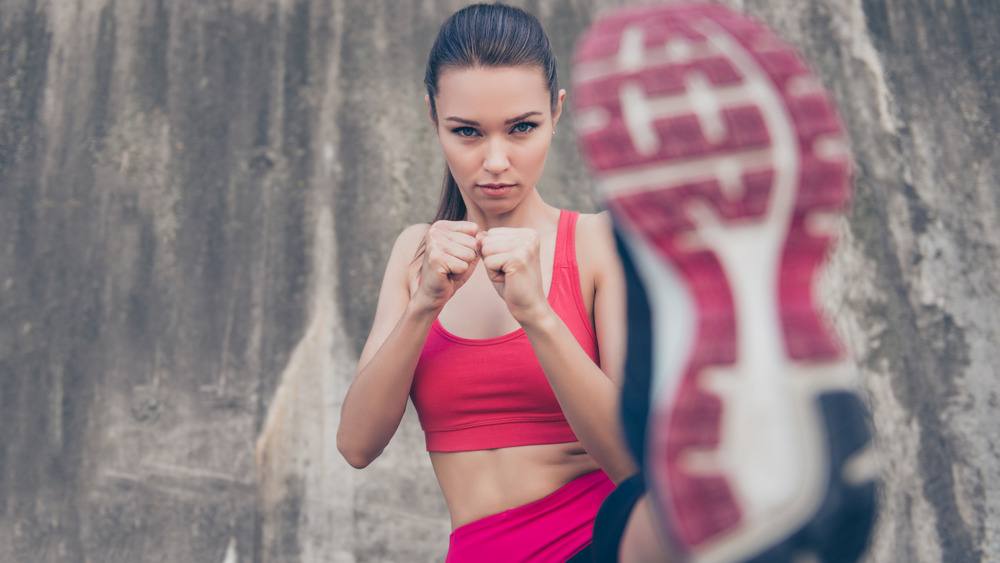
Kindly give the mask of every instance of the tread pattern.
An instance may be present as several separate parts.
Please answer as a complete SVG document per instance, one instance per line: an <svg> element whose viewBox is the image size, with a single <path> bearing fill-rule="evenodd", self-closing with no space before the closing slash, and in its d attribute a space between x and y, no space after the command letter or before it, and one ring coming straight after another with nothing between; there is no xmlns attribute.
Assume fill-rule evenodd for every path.
<svg viewBox="0 0 1000 563"><path fill-rule="evenodd" d="M814 297L813 284L833 240L830 219L842 214L850 198L850 159L843 128L833 101L798 54L757 21L714 4L671 4L622 9L595 24L577 46L574 67L577 125L583 156L595 173L617 226L640 236L685 279L698 314L693 350L667 407L653 408L647 464L660 464L661 494L677 548L690 554L745 524L745 514L730 477L722 472L688 470L683 460L689 451L712 451L722 443L725 401L701 380L704 373L740 362L739 309L728 264L708 235L718 225L735 230L768 223L780 230L774 290L782 347L788 363L824 365L841 361L843 352ZM816 409L830 436L830 472L840 471L846 459L870 442L865 412L853 393L818 394ZM786 550L805 544L817 522L827 529L851 509L862 515L861 554L874 513L874 484L862 484L848 505L829 505L851 488L834 478L815 520L758 556L759 561L788 560ZM839 415L855 416L860 423L844 425Z"/></svg>

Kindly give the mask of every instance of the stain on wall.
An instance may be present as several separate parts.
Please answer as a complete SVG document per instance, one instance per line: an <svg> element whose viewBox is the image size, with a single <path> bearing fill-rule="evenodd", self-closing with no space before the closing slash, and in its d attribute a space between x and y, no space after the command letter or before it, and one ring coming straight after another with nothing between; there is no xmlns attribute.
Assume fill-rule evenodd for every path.
<svg viewBox="0 0 1000 563"><path fill-rule="evenodd" d="M75 2L8 0L0 4L0 561L441 561L450 525L412 411L384 455L363 472L341 461L334 444L339 408L370 323L388 250L403 226L431 218L445 165L427 118L422 82L426 53L441 21L466 1L398 3L387 0L83 0ZM856 199L822 288L834 320L857 359L874 416L884 475L883 511L869 557L873 561L968 561L1000 558L1000 419L994 366L1000 363L1000 270L995 266L1000 246L1000 156L993 141L1000 117L1000 4L986 0L728 0L771 24L810 59L840 104L855 153ZM571 109L560 124L540 190L555 205L592 211L591 187L574 145ZM569 61L576 33L612 1L556 0L519 2L538 15L552 36L563 86L570 83Z"/></svg>

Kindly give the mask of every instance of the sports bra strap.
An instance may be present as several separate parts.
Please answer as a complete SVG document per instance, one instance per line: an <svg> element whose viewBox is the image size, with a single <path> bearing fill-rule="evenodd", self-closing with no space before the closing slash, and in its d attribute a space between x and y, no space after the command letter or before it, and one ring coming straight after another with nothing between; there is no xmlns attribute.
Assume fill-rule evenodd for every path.
<svg viewBox="0 0 1000 563"><path fill-rule="evenodd" d="M559 220L557 234L554 267L559 268L566 267L576 263L575 244L575 229L579 212L577 211L561 210Z"/></svg>

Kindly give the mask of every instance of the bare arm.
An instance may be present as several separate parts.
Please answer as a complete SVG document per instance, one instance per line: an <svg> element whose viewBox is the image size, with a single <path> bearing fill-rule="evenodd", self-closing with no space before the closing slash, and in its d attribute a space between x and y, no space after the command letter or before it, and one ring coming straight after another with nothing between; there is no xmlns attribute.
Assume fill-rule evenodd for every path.
<svg viewBox="0 0 1000 563"><path fill-rule="evenodd" d="M666 563L671 561L662 536L662 531L653 512L649 495L647 494L641 497L634 507L623 532L619 548L619 562L624 563Z"/></svg>
<svg viewBox="0 0 1000 563"><path fill-rule="evenodd" d="M594 290L594 319L602 366L595 366L565 325L551 309L535 323L528 323L525 329L568 420L585 447L616 483L636 473L637 469L629 454L622 434L619 413L621 374L624 364L626 323L625 316L625 286L621 263L615 247L607 215L581 219L577 226L581 243L578 248L586 250L587 256L578 256L578 263L585 260L598 266L593 268Z"/></svg>
<svg viewBox="0 0 1000 563"><path fill-rule="evenodd" d="M524 329L569 423L582 444L614 481L618 482L635 473L636 467L626 449L618 418L620 370L623 365L625 321L624 279L608 221L603 217L595 217L577 226L591 231L577 235L587 238L580 248L587 248L588 260L601 266L593 269L595 322L603 366L597 366L580 346L569 329L548 303L541 289L539 269L530 265L537 257L537 241L503 243L482 241L484 264L512 314Z"/></svg>
<svg viewBox="0 0 1000 563"><path fill-rule="evenodd" d="M478 260L475 250L475 224L457 222L448 224L418 225L406 229L398 238L389 259L371 332L361 355L355 377L344 399L337 436L338 449L348 462L356 468L365 467L380 455L398 428L406 407L414 371L431 326L443 306L470 275ZM411 263L421 240L425 243L420 287L410 295Z"/></svg>

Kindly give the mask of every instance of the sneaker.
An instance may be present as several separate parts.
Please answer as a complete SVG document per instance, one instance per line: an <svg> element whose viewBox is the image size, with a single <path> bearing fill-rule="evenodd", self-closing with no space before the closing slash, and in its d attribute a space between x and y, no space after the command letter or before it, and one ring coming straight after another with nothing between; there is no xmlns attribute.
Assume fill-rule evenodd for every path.
<svg viewBox="0 0 1000 563"><path fill-rule="evenodd" d="M864 552L875 517L876 484L867 410L857 395L857 373L825 319L815 292L816 279L850 197L850 157L844 129L830 96L796 51L757 21L717 4L673 4L623 8L598 20L578 43L573 66L574 116L581 147L615 223L627 267L634 267L650 301L648 327L630 325L630 339L651 339L648 359L628 358L626 381L650 379L643 464L649 489L671 551L681 560L712 562L759 561L854 561Z"/></svg>

